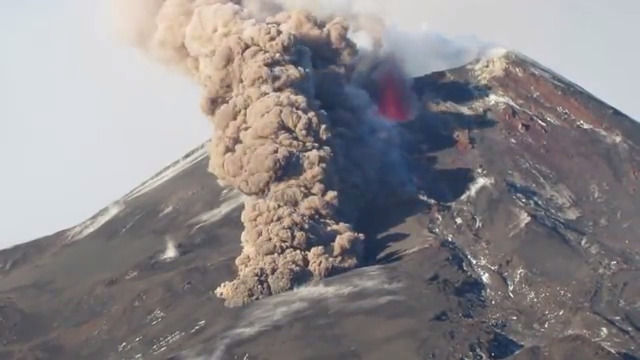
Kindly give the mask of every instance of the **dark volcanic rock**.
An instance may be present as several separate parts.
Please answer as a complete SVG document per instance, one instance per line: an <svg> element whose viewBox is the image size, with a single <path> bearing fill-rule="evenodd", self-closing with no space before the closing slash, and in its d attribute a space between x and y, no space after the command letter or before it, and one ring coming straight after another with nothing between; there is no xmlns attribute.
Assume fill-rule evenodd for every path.
<svg viewBox="0 0 640 360"><path fill-rule="evenodd" d="M522 55L508 53L503 56L416 79L414 89L422 100L422 113L416 121L402 125L415 141L406 144L421 191L420 200L398 203L393 209L372 209L360 217L358 225L367 235L367 266L242 308L227 309L210 292L221 282L234 277L233 261L239 252L241 195L221 188L206 170L206 154L202 146L78 227L0 252L0 359L184 359L201 357L219 359L609 359L628 360L640 357L640 194L640 125L578 87Z"/></svg>

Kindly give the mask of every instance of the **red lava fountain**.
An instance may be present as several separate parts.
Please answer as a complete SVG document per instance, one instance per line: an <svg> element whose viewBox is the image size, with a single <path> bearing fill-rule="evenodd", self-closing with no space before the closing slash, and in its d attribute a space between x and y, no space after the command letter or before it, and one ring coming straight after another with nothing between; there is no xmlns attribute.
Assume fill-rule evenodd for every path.
<svg viewBox="0 0 640 360"><path fill-rule="evenodd" d="M377 78L378 96L378 109L380 114L389 120L395 122L405 122L410 120L411 116L411 110L408 101L410 95L400 70L393 61L386 61L381 67Z"/></svg>

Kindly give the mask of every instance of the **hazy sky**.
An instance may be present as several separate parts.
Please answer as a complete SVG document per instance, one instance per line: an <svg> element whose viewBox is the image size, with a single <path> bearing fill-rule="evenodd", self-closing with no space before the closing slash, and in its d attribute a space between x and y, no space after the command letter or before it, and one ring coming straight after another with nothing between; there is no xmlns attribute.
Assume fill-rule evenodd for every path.
<svg viewBox="0 0 640 360"><path fill-rule="evenodd" d="M147 60L136 52L118 45L106 31L102 0L4 0L0 6L0 148L0 248L35 238L81 222L208 137L210 133L209 126L199 111L198 89L185 79ZM602 99L636 119L640 118L637 86L640 82L640 46L636 44L639 31L640 0L404 0L396 2L375 0L376 5L387 14L406 23L428 22L430 28L449 34L473 34L521 51L576 82Z"/></svg>

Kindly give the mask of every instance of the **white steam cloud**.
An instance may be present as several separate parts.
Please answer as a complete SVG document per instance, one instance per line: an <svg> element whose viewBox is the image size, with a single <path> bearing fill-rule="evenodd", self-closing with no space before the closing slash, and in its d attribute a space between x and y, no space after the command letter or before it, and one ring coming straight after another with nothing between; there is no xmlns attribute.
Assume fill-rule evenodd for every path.
<svg viewBox="0 0 640 360"><path fill-rule="evenodd" d="M373 33L379 38L383 53L393 54L396 59L401 63L407 76L416 77L461 66L475 60L494 56L495 49L500 47L496 44L480 40L473 35L451 37L430 28L426 22L408 24L404 19L408 13L416 8L420 8L416 0L400 0L392 2L388 2L373 0L323 0L319 1L297 0L274 0L287 10L304 9L323 19L338 16L349 19L353 29L365 29L352 31L350 37L358 46L360 50L371 50L376 41L369 35Z"/></svg>

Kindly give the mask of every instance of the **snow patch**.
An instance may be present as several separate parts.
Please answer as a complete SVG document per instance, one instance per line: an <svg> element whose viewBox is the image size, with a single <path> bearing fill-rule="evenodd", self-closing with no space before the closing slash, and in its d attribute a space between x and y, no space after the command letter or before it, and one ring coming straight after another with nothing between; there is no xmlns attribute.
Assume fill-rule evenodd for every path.
<svg viewBox="0 0 640 360"><path fill-rule="evenodd" d="M129 201L158 186L164 182L188 168L192 165L205 158L208 154L206 148L208 143L204 143L190 152L182 158L174 162L130 192L123 199Z"/></svg>
<svg viewBox="0 0 640 360"><path fill-rule="evenodd" d="M471 252L465 252L466 256L471 264L473 268L480 276L484 284L487 285L487 291L491 290L490 289L491 281L491 276L488 270L495 272L497 272L498 268L490 263L487 259L486 255L481 254L486 252L485 248L484 251L478 252L474 252L473 256Z"/></svg>
<svg viewBox="0 0 640 360"><path fill-rule="evenodd" d="M489 273L486 268L492 269L493 270L484 257L479 257L477 260L468 253L467 252L467 257L473 266L475 271L477 271L481 278L484 284L487 285L487 291L491 282L491 277Z"/></svg>
<svg viewBox="0 0 640 360"><path fill-rule="evenodd" d="M525 113L537 121L542 127L547 127L548 125L545 120L552 124L556 125L560 124L556 120L546 116L545 115L542 119L539 114L535 114L529 110L524 108L517 104L510 98L501 94L490 93L488 97L479 101L481 103L489 105L497 105L501 108L507 105L517 110L521 111Z"/></svg>
<svg viewBox="0 0 640 360"><path fill-rule="evenodd" d="M513 236L522 230L531 220L532 219L529 214L525 211L521 209L516 209L517 220L512 224L509 227L509 237Z"/></svg>
<svg viewBox="0 0 640 360"><path fill-rule="evenodd" d="M512 298L515 296L513 294L516 289L515 288L515 287L520 284L521 281L526 273L525 269L521 267L519 267L514 273L513 280L509 282L509 279L505 279L506 283L507 281L507 288L509 296Z"/></svg>
<svg viewBox="0 0 640 360"><path fill-rule="evenodd" d="M538 180L538 182L522 184L526 187L533 189L538 193L539 198L535 204L540 210L549 211L554 214L557 218L567 220L575 220L583 215L581 209L576 205L575 196L566 185L555 180L555 174L551 171L538 163L535 163L530 160L524 159L519 159L520 166L530 171ZM522 178L518 173L516 178ZM518 181L513 182L518 184Z"/></svg>
<svg viewBox="0 0 640 360"><path fill-rule="evenodd" d="M174 207L170 205L162 210L162 211L158 216L158 217L162 217L166 215L172 211Z"/></svg>
<svg viewBox="0 0 640 360"><path fill-rule="evenodd" d="M466 192L460 197L460 201L467 201L473 199L477 194L483 187L489 187L494 184L495 180L493 178L485 176L481 172L469 186Z"/></svg>
<svg viewBox="0 0 640 360"><path fill-rule="evenodd" d="M540 114L536 114L527 109L522 107L516 103L510 98L502 94L491 92L485 97L463 104L459 104L452 102L442 102L429 104L430 109L434 111L444 111L457 112L466 115L477 115L481 114L486 110L494 106L495 106L499 109L509 106L514 109L525 113L530 116L542 126L546 127L548 126L547 122L555 125L559 124L557 120L551 118Z"/></svg>
<svg viewBox="0 0 640 360"><path fill-rule="evenodd" d="M143 212L137 215L131 220L127 223L127 225L122 228L120 232L121 233L123 233L133 226L140 218L146 214L146 211Z"/></svg>
<svg viewBox="0 0 640 360"><path fill-rule="evenodd" d="M181 172L207 156L206 145L207 147L208 141L193 150L179 160L173 163L137 187L122 198L103 209L89 219L67 230L66 239L65 243L70 243L85 237L93 232L97 230L114 217L120 212L125 209L125 203L156 187L165 181ZM126 230L145 213L138 215L123 228L121 232ZM174 208L170 206L163 210L160 216L165 215Z"/></svg>
<svg viewBox="0 0 640 360"><path fill-rule="evenodd" d="M121 211L124 209L124 205L122 201L117 201L105 208L89 219L67 231L67 243L70 243L82 238L97 230L108 221L117 215Z"/></svg>
<svg viewBox="0 0 640 360"><path fill-rule="evenodd" d="M390 291L403 285L397 281L390 281L380 267L371 267L352 271L350 277L342 279L340 283L329 285L306 285L285 293L269 297L249 305L246 311L235 328L223 334L216 345L216 350L210 360L222 360L227 347L233 343L246 339L274 327L287 322L293 317L303 313L319 301L326 301L331 311L375 306L400 298L391 294L383 294L379 292ZM378 300L372 301L373 296L369 296L360 302L349 301L346 296L363 291L374 291Z"/></svg>
<svg viewBox="0 0 640 360"><path fill-rule="evenodd" d="M562 88L571 88L576 89L583 93L587 93L587 91L579 85L557 73L552 70L529 57L521 53L517 53L517 56L530 65L529 69L536 74L543 77L551 82L556 85Z"/></svg>
<svg viewBox="0 0 640 360"><path fill-rule="evenodd" d="M399 301L403 299L403 297L396 295L387 295L374 298L370 298L345 304L345 305L339 309L342 311L352 312L374 308L393 301ZM336 312L334 311L329 311L329 313Z"/></svg>
<svg viewBox="0 0 640 360"><path fill-rule="evenodd" d="M508 105L518 110L524 110L520 106L515 103L511 98L501 95L493 93L490 93L486 100L487 104L489 105L493 105L497 104L501 107L505 106L503 105Z"/></svg>
<svg viewBox="0 0 640 360"><path fill-rule="evenodd" d="M130 270L125 276L124 280L128 280L138 275L138 272L133 270Z"/></svg>
<svg viewBox="0 0 640 360"><path fill-rule="evenodd" d="M549 201L559 215L566 220L575 220L581 216L582 216L582 210L575 205L575 197L566 185L559 183L552 187L548 183L543 183L545 187L541 194Z"/></svg>
<svg viewBox="0 0 640 360"><path fill-rule="evenodd" d="M599 203L605 202L604 201L604 196L601 192L600 189L596 183L594 183L590 185L589 189L591 196L591 200L593 200Z"/></svg>
<svg viewBox="0 0 640 360"><path fill-rule="evenodd" d="M167 315L158 308L154 312L147 316L145 322L153 326L163 320L166 316Z"/></svg>
<svg viewBox="0 0 640 360"><path fill-rule="evenodd" d="M154 344L151 349L152 354L156 355L166 350L168 346L175 342L185 334L185 333L181 331L177 331L173 333L155 340Z"/></svg>
<svg viewBox="0 0 640 360"><path fill-rule="evenodd" d="M206 323L206 320L201 320L190 330L190 334L194 334L195 333L201 329L205 327Z"/></svg>
<svg viewBox="0 0 640 360"><path fill-rule="evenodd" d="M133 346L139 344L143 337L139 336L131 343L124 342L119 345L118 346L118 352L122 352L127 351Z"/></svg>
<svg viewBox="0 0 640 360"><path fill-rule="evenodd" d="M591 130L595 132L604 137L606 142L610 144L618 144L622 143L622 136L619 134L611 134L600 128L598 128L590 124L588 124L581 120L579 120L576 124L577 127L587 130Z"/></svg>
<svg viewBox="0 0 640 360"><path fill-rule="evenodd" d="M221 219L234 209L243 204L246 196L239 192L234 190L235 191L223 192L221 198L222 202L218 208L208 211L196 217L188 222L189 225L198 224L193 228L192 232L199 228L215 222Z"/></svg>
<svg viewBox="0 0 640 360"><path fill-rule="evenodd" d="M429 110L437 112L451 112L458 113L466 115L477 115L481 113L486 107L486 102L483 100L478 100L464 105L458 104L454 102L442 102L430 103L426 106L428 106Z"/></svg>
<svg viewBox="0 0 640 360"><path fill-rule="evenodd" d="M91 218L68 230L66 236L66 243L70 243L85 237L97 230L114 217L120 212L125 209L125 204L129 201L145 193L161 184L207 156L206 147L208 143L204 143L189 153L179 160L173 163L143 183L127 194L121 199L113 203L100 211ZM123 232L145 213L138 215L121 230ZM163 210L160 216L162 216L173 210L172 205Z"/></svg>

